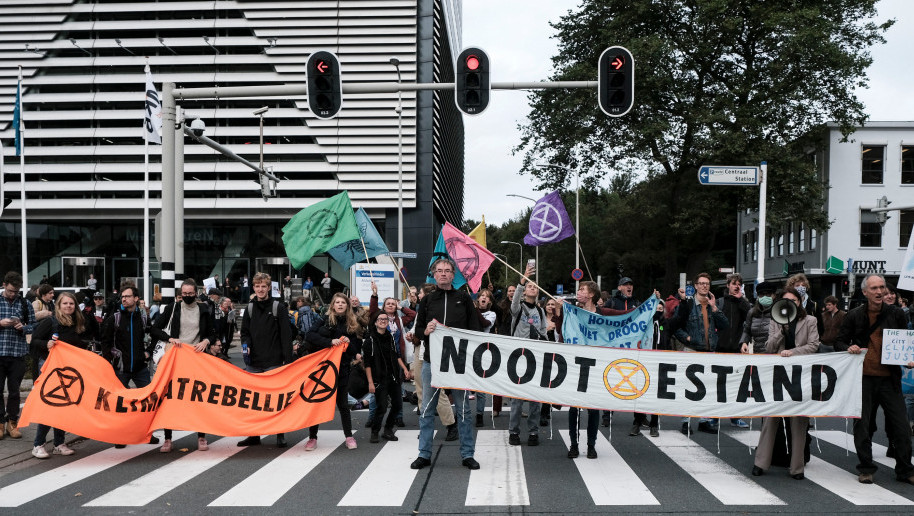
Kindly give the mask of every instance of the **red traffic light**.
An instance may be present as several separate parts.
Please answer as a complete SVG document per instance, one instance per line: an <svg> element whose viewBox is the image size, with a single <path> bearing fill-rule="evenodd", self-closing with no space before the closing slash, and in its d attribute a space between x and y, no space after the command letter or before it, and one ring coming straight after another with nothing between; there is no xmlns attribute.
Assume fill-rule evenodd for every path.
<svg viewBox="0 0 914 516"><path fill-rule="evenodd" d="M324 60L318 59L315 63L315 68L319 73L324 74L330 72L330 63Z"/></svg>
<svg viewBox="0 0 914 516"><path fill-rule="evenodd" d="M613 60L611 61L610 66L616 70L619 70L624 66L625 62L625 57L621 55L617 55L619 56L615 56Z"/></svg>
<svg viewBox="0 0 914 516"><path fill-rule="evenodd" d="M471 71L475 71L479 68L480 64L479 58L475 55L468 55L465 61L466 68Z"/></svg>

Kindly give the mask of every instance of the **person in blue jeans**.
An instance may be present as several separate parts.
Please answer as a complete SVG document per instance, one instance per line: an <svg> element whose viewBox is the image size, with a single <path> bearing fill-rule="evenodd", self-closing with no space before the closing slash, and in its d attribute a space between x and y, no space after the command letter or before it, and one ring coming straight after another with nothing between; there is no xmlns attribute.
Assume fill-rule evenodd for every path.
<svg viewBox="0 0 914 516"><path fill-rule="evenodd" d="M422 373L423 396L421 403L419 450L419 457L413 461L410 467L417 470L431 465L432 440L435 426L435 412L441 389L433 389L431 385L431 365L429 361L429 336L436 328L439 323L447 327L480 331L478 312L470 296L464 291L454 289L452 285L456 268L454 262L447 258L438 258L432 265L430 269L437 285L437 289L425 296L419 307L414 332L425 342L425 353L423 358ZM480 464L474 459L475 441L473 411L469 398L469 391L461 390L453 390L454 411L458 427L462 465L472 470L480 469Z"/></svg>

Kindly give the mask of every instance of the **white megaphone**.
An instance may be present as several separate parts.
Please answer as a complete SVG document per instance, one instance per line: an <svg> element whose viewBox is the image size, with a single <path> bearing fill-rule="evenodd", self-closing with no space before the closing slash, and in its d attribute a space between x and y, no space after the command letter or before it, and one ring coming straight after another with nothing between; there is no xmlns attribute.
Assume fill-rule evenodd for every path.
<svg viewBox="0 0 914 516"><path fill-rule="evenodd" d="M771 317L776 323L784 325L791 323L797 316L797 307L794 301L789 299L781 299L773 304L771 308Z"/></svg>

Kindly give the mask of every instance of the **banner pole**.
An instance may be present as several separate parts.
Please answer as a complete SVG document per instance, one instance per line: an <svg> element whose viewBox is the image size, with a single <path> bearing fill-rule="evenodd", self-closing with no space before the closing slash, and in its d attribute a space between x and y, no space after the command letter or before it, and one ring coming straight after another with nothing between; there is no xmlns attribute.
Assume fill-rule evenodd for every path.
<svg viewBox="0 0 914 516"><path fill-rule="evenodd" d="M540 287L536 282L531 279L526 277L523 273L512 267L506 262L502 260L493 254L496 260L500 261L502 263L511 270L516 273L525 278L529 281L533 282L542 293L559 303L564 301L554 296Z"/></svg>

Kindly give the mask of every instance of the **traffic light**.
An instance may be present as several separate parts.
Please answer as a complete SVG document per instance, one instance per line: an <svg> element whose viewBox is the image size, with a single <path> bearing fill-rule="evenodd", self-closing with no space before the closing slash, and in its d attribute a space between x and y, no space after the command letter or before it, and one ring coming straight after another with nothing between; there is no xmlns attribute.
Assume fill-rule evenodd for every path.
<svg viewBox="0 0 914 516"><path fill-rule="evenodd" d="M886 209L891 203L886 196L882 196L881 198L877 199L877 209ZM887 211L877 211L876 214L878 222L882 225L884 225L889 217Z"/></svg>
<svg viewBox="0 0 914 516"><path fill-rule="evenodd" d="M458 57L455 66L455 101L459 110L468 115L477 115L483 112L489 103L490 89L490 62L486 53L479 48L471 47L463 50Z"/></svg>
<svg viewBox="0 0 914 516"><path fill-rule="evenodd" d="M337 56L330 52L324 51L312 53L307 62L307 91L310 110L320 119L329 119L335 117L341 109L342 97L340 66Z"/></svg>
<svg viewBox="0 0 914 516"><path fill-rule="evenodd" d="M610 117L617 117L624 115L630 111L633 105L634 95L634 60L630 51L620 46L614 46L605 50L601 55L598 62L598 100L601 110Z"/></svg>

